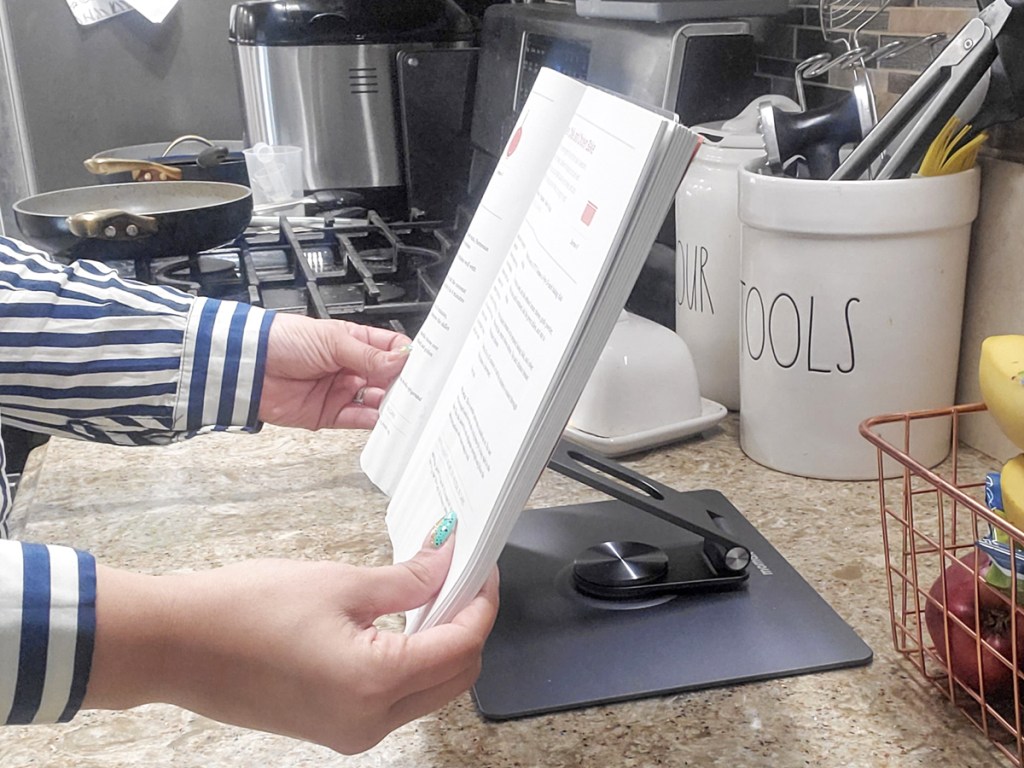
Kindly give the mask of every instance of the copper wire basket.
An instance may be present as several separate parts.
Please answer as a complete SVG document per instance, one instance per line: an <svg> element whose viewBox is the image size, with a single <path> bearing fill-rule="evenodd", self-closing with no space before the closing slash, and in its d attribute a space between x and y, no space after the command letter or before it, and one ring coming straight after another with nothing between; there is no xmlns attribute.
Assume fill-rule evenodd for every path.
<svg viewBox="0 0 1024 768"><path fill-rule="evenodd" d="M976 551L975 542L996 528L1010 541L1010 572L1017 572L1018 562L1024 563L1024 533L987 508L985 501L985 473L1000 468L997 462L960 446L961 425L965 418L989 418L982 403L944 409L885 415L865 420L860 426L861 434L878 448L880 506L893 644L896 650L917 668L925 680L975 724L1016 767L1024 764L1021 703L1024 696L1024 675L1019 671L1024 664L1024 650L1018 659L1017 638L1024 635L1024 606L1012 611L1009 606L1024 602L1014 578L1006 594L984 583L978 571L987 564L987 556L966 564L959 559ZM949 424L951 443L950 455L937 469L926 467L913 457L915 433L941 419ZM1002 599L1010 628L1008 647L1001 650L978 638L984 634L977 607L984 596L986 605ZM947 609L950 568L973 577L974 618L964 621ZM1002 673L1003 682L998 691L987 689L983 663ZM941 618L943 632L939 635L940 649L927 628L926 610ZM951 673L951 642L958 643L957 670ZM935 588L942 601L929 594ZM974 668L969 668L972 649Z"/></svg>

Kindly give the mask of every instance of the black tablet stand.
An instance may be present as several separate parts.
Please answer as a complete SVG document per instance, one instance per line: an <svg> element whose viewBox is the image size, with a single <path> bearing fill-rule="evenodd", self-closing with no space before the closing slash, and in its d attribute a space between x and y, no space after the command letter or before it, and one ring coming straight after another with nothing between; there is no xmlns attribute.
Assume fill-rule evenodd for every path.
<svg viewBox="0 0 1024 768"><path fill-rule="evenodd" d="M499 559L501 605L496 623L485 647L482 672L472 692L483 716L499 720L865 664L871 660L871 650L814 589L718 490L677 491L573 444L561 442L549 462L551 469L610 495L609 500L523 511ZM665 706L679 706L670 698Z"/></svg>

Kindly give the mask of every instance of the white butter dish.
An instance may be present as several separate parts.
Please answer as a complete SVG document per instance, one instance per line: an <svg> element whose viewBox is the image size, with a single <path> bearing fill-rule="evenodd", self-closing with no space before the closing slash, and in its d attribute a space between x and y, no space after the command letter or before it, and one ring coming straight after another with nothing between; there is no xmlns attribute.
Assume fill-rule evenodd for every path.
<svg viewBox="0 0 1024 768"><path fill-rule="evenodd" d="M567 438L602 455L619 456L655 447L698 434L723 419L728 411L722 404L701 397L697 373L687 345L678 335L658 323L625 311L620 316L564 431Z"/></svg>

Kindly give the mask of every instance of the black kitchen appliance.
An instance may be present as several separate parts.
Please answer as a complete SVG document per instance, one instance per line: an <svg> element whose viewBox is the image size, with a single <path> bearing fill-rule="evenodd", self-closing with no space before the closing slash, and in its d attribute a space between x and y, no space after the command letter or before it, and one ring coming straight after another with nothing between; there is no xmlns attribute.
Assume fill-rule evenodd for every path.
<svg viewBox="0 0 1024 768"><path fill-rule="evenodd" d="M732 117L762 90L755 78L754 30L750 20L684 21L661 23L578 17L573 7L549 2L490 6L485 13L480 34L480 53L471 133L474 152L474 169L471 191L482 192L538 73L545 66L633 99L644 105L676 112L684 124L690 125Z"/></svg>
<svg viewBox="0 0 1024 768"><path fill-rule="evenodd" d="M758 25L749 19L653 22L581 17L571 5L547 3L492 5L483 16L471 133L472 155L469 188L470 199L479 199L540 68L546 66L626 96L648 106L676 112L684 124L691 125L733 117L757 95L768 89L755 75L755 35ZM641 274L626 309L675 328L674 213L670 211L656 247Z"/></svg>

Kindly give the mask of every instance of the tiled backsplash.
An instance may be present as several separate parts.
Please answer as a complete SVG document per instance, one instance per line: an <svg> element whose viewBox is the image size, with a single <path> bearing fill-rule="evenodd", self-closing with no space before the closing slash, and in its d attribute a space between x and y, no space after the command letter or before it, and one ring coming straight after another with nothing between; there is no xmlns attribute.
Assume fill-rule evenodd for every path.
<svg viewBox="0 0 1024 768"><path fill-rule="evenodd" d="M976 0L892 0L891 4L868 22L859 34L859 43L873 51L893 41L903 41L906 52L868 67L879 113L884 114L925 68L945 43L936 43L934 47L920 44L924 37L941 32L951 39L977 12ZM823 35L819 2L815 0L797 0L787 15L774 22L760 53L758 72L771 79L772 91L796 97L794 70L798 63L814 55L827 52L835 56L846 50L844 42L827 42ZM853 73L848 69L834 68L822 76L804 80L807 103L811 108L834 100L837 89L848 88ZM1017 123L994 130L989 146L1024 151L1024 128ZM878 9L878 0L864 0L868 11L854 22L829 31L831 40L851 40L852 28L859 25ZM852 6L855 0L836 0L831 5L834 16L842 6Z"/></svg>
<svg viewBox="0 0 1024 768"><path fill-rule="evenodd" d="M841 8L852 6L855 0L837 0L826 4L825 27L829 40L823 35L819 2L805 0L794 5L788 14L777 21L777 28L768 35L759 66L761 73L772 78L773 90L794 95L794 68L800 62L814 55L826 52L838 57L853 36L853 27L860 25L874 15L859 33L857 42L872 51L892 41L901 41L908 47L931 33L943 33L952 38L977 12L973 0L896 0L876 15L878 1L868 0L864 3L865 11L859 15L847 13L847 20L834 29L828 24L830 6L834 16L839 16ZM880 112L885 112L908 87L942 46L941 42L934 46L920 45L879 64L871 63L869 69ZM809 104L813 106L832 100L835 94L831 89L848 87L851 75L850 70L836 67L821 77L804 81Z"/></svg>
<svg viewBox="0 0 1024 768"><path fill-rule="evenodd" d="M964 403L980 401L977 372L980 344L987 336L1006 333L1024 333L1024 270L1020 269L1019 223L1024 217L1024 120L992 128L987 146L982 150L982 195L979 216L973 227L963 322L957 400ZM834 55L845 50L841 43L828 44L821 31L819 5L815 0L797 0L786 16L769 24L759 58L759 73L771 80L771 91L795 97L794 68L809 56L828 51ZM951 38L978 12L974 0L895 0L861 31L860 42L873 50L895 39L913 42L938 31ZM921 46L869 69L879 113L887 111L929 64L929 51ZM990 423L980 420L967 423L960 437L974 447L1002 460L1020 452ZM850 71L833 70L821 78L804 81L809 107L828 103L850 84Z"/></svg>

